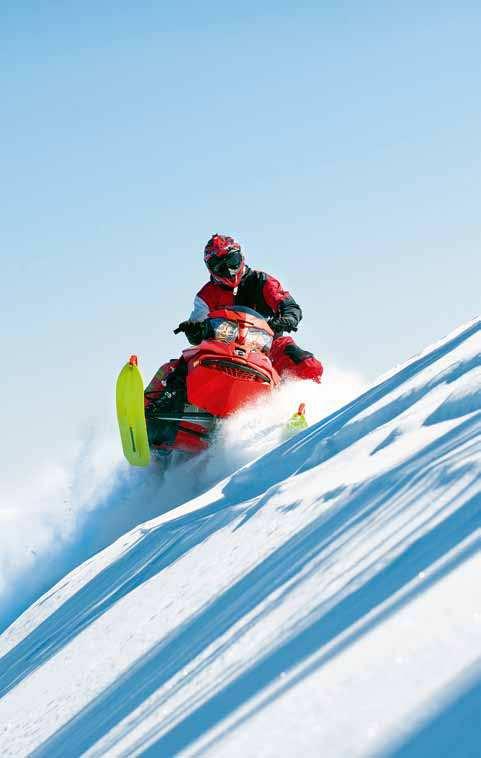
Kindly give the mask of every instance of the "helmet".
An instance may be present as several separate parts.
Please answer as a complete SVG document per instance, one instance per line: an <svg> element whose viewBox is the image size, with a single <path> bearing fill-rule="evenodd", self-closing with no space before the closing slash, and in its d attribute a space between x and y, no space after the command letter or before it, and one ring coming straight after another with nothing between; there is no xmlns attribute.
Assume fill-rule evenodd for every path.
<svg viewBox="0 0 481 758"><path fill-rule="evenodd" d="M213 280L218 283L233 289L237 287L245 271L245 262L241 247L232 237L216 234L214 234L207 243L204 250L204 260Z"/></svg>

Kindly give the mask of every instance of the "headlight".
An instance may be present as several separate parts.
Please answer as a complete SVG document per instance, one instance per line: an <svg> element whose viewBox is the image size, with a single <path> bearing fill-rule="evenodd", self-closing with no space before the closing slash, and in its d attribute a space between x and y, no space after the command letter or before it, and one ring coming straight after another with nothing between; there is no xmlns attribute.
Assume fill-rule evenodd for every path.
<svg viewBox="0 0 481 758"><path fill-rule="evenodd" d="M248 346L252 349L256 349L263 352L268 353L271 349L273 337L261 329L250 327L247 330L245 341L246 346Z"/></svg>
<svg viewBox="0 0 481 758"><path fill-rule="evenodd" d="M215 339L224 342L232 342L236 340L238 335L238 328L237 323L221 318L210 319L210 323Z"/></svg>

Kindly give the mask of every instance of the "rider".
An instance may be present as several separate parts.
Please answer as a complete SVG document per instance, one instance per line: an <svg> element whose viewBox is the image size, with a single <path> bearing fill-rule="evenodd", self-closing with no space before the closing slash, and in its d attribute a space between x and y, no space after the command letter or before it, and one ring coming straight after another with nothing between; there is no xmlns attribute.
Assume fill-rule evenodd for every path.
<svg viewBox="0 0 481 758"><path fill-rule="evenodd" d="M283 334L296 331L302 316L301 308L292 297L272 275L250 268L246 264L241 246L230 236L214 234L207 243L204 250L204 260L210 274L210 279L196 295L192 312L189 319L180 323L175 333L184 332L191 344L198 344L208 336L208 315L210 311L232 305L248 306L265 317L274 333L274 338L270 354L272 364L280 376L307 379L319 382L323 371L322 365L311 353L300 348L291 337ZM146 390L146 411L152 406L178 408L185 402L185 389L186 365L182 357L171 373L158 372Z"/></svg>

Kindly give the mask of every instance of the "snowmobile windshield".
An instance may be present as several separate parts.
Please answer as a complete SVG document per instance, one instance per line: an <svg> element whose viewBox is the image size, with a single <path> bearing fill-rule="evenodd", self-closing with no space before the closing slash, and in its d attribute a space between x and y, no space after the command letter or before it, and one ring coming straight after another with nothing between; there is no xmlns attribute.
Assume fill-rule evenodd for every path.
<svg viewBox="0 0 481 758"><path fill-rule="evenodd" d="M273 341L273 337L268 330L258 326L250 326L244 323L230 320L223 317L209 318L210 329L210 333L213 339L228 343L236 341L250 349L260 351L265 353L269 353ZM263 318L260 315L250 309L242 309L237 307L232 309L240 313L247 312L251 313L261 320Z"/></svg>
<svg viewBox="0 0 481 758"><path fill-rule="evenodd" d="M249 327L247 330L245 340L245 344L251 348L267 353L269 353L272 345L273 337L265 331L261 329L253 327Z"/></svg>
<svg viewBox="0 0 481 758"><path fill-rule="evenodd" d="M214 339L225 342L232 342L236 340L238 336L238 323L222 318L213 318L209 319L211 328L213 333Z"/></svg>

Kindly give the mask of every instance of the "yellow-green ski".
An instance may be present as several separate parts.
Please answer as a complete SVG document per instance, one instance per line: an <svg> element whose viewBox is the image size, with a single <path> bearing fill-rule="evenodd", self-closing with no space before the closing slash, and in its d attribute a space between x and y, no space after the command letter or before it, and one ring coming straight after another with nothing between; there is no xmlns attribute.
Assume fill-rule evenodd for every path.
<svg viewBox="0 0 481 758"><path fill-rule="evenodd" d="M308 424L305 415L305 404L301 403L297 411L292 415L287 424L284 431L284 435L285 439L287 439L308 427Z"/></svg>
<svg viewBox="0 0 481 758"><path fill-rule="evenodd" d="M143 379L138 366L137 356L133 355L118 376L116 388L116 399L117 415L124 456L131 465L144 467L150 464L150 451L148 441L144 410L144 392Z"/></svg>

